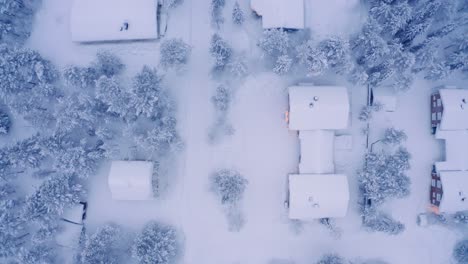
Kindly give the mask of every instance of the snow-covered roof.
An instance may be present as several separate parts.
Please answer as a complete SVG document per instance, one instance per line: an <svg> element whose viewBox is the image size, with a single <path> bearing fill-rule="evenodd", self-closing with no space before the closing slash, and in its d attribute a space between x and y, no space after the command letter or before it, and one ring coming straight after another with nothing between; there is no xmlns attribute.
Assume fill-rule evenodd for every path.
<svg viewBox="0 0 468 264"><path fill-rule="evenodd" d="M312 173L334 173L334 131L326 130L312 130L310 131L300 131L299 134L301 154L299 166L299 173L303 174Z"/></svg>
<svg viewBox="0 0 468 264"><path fill-rule="evenodd" d="M443 111L440 129L445 130L468 130L468 89L441 89L439 90L443 106Z"/></svg>
<svg viewBox="0 0 468 264"><path fill-rule="evenodd" d="M348 127L349 109L349 102L347 89L345 87L333 86L307 86L295 86L289 87L289 129L294 130L338 129L344 129Z"/></svg>
<svg viewBox="0 0 468 264"><path fill-rule="evenodd" d="M291 174L289 177L289 219L307 220L334 217L332 218L343 217L347 214L349 198L349 189L346 175L336 174Z"/></svg>
<svg viewBox="0 0 468 264"><path fill-rule="evenodd" d="M108 178L108 183L113 199L118 200L149 200L153 198L152 180L153 170L153 163L144 161L113 161L110 170Z"/></svg>
<svg viewBox="0 0 468 264"><path fill-rule="evenodd" d="M445 161L437 162L435 164L437 171L449 171L464 170L468 170L468 130L449 131L441 130L437 130L436 135L435 135L437 139L443 139L445 142Z"/></svg>
<svg viewBox="0 0 468 264"><path fill-rule="evenodd" d="M83 222L84 205L83 204L79 204L75 206L66 210L62 216L62 219L78 224L82 224Z"/></svg>
<svg viewBox="0 0 468 264"><path fill-rule="evenodd" d="M157 26L157 0L74 0L71 15L71 19L70 23L71 27L72 40L76 42L88 42L105 41L155 39L158 37ZM127 23L128 27L124 24Z"/></svg>
<svg viewBox="0 0 468 264"><path fill-rule="evenodd" d="M451 213L468 210L468 171L444 171L439 173L442 183L443 193L439 209L442 212Z"/></svg>
<svg viewBox="0 0 468 264"><path fill-rule="evenodd" d="M264 29L278 28L297 29L301 29L305 28L305 9L304 0L251 0L251 9L256 12L260 16L262 16L262 24Z"/></svg>
<svg viewBox="0 0 468 264"><path fill-rule="evenodd" d="M381 104L382 104L384 110L388 112L393 112L396 110L397 104L397 97L394 91L394 90L389 87L380 87L372 90L373 98L373 103L377 102Z"/></svg>

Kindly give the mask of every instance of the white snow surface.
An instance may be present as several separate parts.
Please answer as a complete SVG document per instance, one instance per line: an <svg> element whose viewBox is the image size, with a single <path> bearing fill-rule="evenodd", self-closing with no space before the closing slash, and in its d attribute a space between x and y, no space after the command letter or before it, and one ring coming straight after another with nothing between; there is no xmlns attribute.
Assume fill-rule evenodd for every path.
<svg viewBox="0 0 468 264"><path fill-rule="evenodd" d="M108 177L108 184L113 200L148 200L153 198L152 176L153 174L153 163L144 161L113 161L112 160Z"/></svg>
<svg viewBox="0 0 468 264"><path fill-rule="evenodd" d="M468 210L468 171L444 171L439 173L442 183L443 193L439 208L441 212L449 213L453 213Z"/></svg>
<svg viewBox="0 0 468 264"><path fill-rule="evenodd" d="M155 39L158 37L157 16L157 0L74 0L70 18L70 28L73 41L81 42L113 41L118 40L134 40ZM123 24L127 23L128 27Z"/></svg>
<svg viewBox="0 0 468 264"><path fill-rule="evenodd" d="M435 137L439 139L443 140L445 146L444 151L445 160L436 162L435 165L437 171L447 171L464 170L468 170L468 130L458 130L453 131L437 130Z"/></svg>
<svg viewBox="0 0 468 264"><path fill-rule="evenodd" d="M251 9L258 15L262 17L262 25L264 29L280 28L293 29L305 29L305 5L304 0L251 0Z"/></svg>
<svg viewBox="0 0 468 264"><path fill-rule="evenodd" d="M289 219L307 220L325 218L331 218L344 217L347 213L349 198L349 189L346 175L330 174L291 174L289 177Z"/></svg>
<svg viewBox="0 0 468 264"><path fill-rule="evenodd" d="M334 173L334 145L335 133L331 130L299 130L300 147L301 151L300 153L299 174L305 174L312 173L316 174L325 173Z"/></svg>
<svg viewBox="0 0 468 264"><path fill-rule="evenodd" d="M443 110L442 119L441 123L440 128L444 130L468 130L468 89L441 89L439 90L443 106Z"/></svg>
<svg viewBox="0 0 468 264"><path fill-rule="evenodd" d="M77 205L64 211L64 213L61 218L72 222L78 224L82 224L83 222L84 205L82 204L77 204Z"/></svg>
<svg viewBox="0 0 468 264"><path fill-rule="evenodd" d="M292 130L305 130L328 129L343 129L347 128L349 121L349 102L348 93L346 87L332 86L313 86L303 85L289 87L289 128Z"/></svg>
<svg viewBox="0 0 468 264"><path fill-rule="evenodd" d="M385 209L407 226L405 232L397 236L367 232L362 229L358 206L358 190L356 172L361 166L365 149L365 141L361 132L363 125L357 119L360 108L366 103L366 88L349 86L351 98L353 149L349 151L335 151L336 173L348 175L350 194L349 208L346 216L335 222L342 230L341 238L336 239L322 226L313 221L300 223L289 221L284 204L287 191L287 175L297 169L299 148L296 132L289 131L284 119L284 111L288 109L287 86L298 82L269 73L253 72L244 83L238 84L230 116L237 133L217 146L206 143L207 134L215 116L210 101L217 84L210 76L211 64L208 53L209 41L213 31L210 26L209 9L210 1L185 0L183 5L173 11L169 17L167 38L180 37L193 47L191 60L184 75L168 73L165 81L177 99L179 129L186 145L168 176L171 182L167 195L156 200L136 202L112 200L107 183L108 164L104 164L99 172L89 183L87 230L91 231L106 222L114 222L137 232L149 221L154 220L169 223L180 229L183 234L184 248L183 264L264 264L273 259L291 260L298 264L314 263L324 253L335 252L347 258L381 259L393 264L451 264L451 252L455 242L461 235L442 226L419 227L416 223L416 216L427 209L431 167L434 162L441 159L442 148L440 142L431 135L428 123L430 112L428 101L433 83L418 80L409 92L401 96L398 109L392 113L383 113L376 117L371 134L372 139L378 140L385 128L392 125L405 129L409 137L407 146L412 155L410 174L412 183L410 197L388 202ZM87 65L99 50L106 49L123 58L127 66L126 76L131 77L144 65L157 66L159 55L159 42L143 42L109 43L97 45L79 45L72 42L69 22L72 0L45 0L36 17L35 28L28 44L61 67L70 64ZM332 34L348 34L356 30L361 19L360 10L355 9L356 0L306 0L306 22L319 37ZM236 168L249 180L242 207L246 222L240 232L229 232L223 210L209 189L209 175L218 168ZM247 21L242 29L230 26L227 19L222 29L230 42L249 56L255 52L260 25L247 15ZM249 0L241 0L240 5L245 10L249 9ZM230 15L232 3L227 3L225 17Z"/></svg>

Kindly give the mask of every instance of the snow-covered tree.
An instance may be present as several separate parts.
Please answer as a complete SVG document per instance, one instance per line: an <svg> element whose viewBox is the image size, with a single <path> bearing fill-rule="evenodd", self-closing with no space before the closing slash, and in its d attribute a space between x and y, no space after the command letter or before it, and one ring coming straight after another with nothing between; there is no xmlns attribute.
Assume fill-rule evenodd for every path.
<svg viewBox="0 0 468 264"><path fill-rule="evenodd" d="M229 72L234 78L238 78L239 79L245 77L248 73L248 67L244 55L237 55L227 64L227 68Z"/></svg>
<svg viewBox="0 0 468 264"><path fill-rule="evenodd" d="M392 86L395 92L404 92L409 90L410 89L414 79L412 75L407 73L403 74L399 74L395 77L395 81Z"/></svg>
<svg viewBox="0 0 468 264"><path fill-rule="evenodd" d="M372 17L381 25L385 34L393 35L399 30L406 25L406 24L411 17L412 11L411 7L407 1L381 1L375 0L371 2L371 7L369 12Z"/></svg>
<svg viewBox="0 0 468 264"><path fill-rule="evenodd" d="M428 67L424 78L430 80L440 80L445 78L450 75L451 71L450 67L445 64L445 62L438 62L440 63L435 63Z"/></svg>
<svg viewBox="0 0 468 264"><path fill-rule="evenodd" d="M65 173L77 175L80 178L86 179L87 178L95 173L98 167L99 163L104 157L104 151L98 147L89 149L82 146L78 146L70 148L64 149L55 157L54 168L58 171Z"/></svg>
<svg viewBox="0 0 468 264"><path fill-rule="evenodd" d="M108 51L101 51L96 54L96 60L93 64L93 68L94 68L98 76L99 77L103 75L109 77L116 76L114 75L119 75L125 68L125 66L120 58Z"/></svg>
<svg viewBox="0 0 468 264"><path fill-rule="evenodd" d="M165 0L164 3L165 7L168 8L172 9L177 7L183 4L184 0Z"/></svg>
<svg viewBox="0 0 468 264"><path fill-rule="evenodd" d="M410 168L409 159L410 161L410 155L406 149L400 147L399 149L392 153L381 152L377 153L370 152L366 154L364 166L363 170L359 172L359 178L358 176L361 191L366 198L371 200L373 204L380 204L389 198L399 198L407 196L410 191L410 180L405 171Z"/></svg>
<svg viewBox="0 0 468 264"><path fill-rule="evenodd" d="M75 93L69 96L65 97L59 98L55 113L56 121L56 129L60 131L70 132L75 131L80 129L87 132L87 133L92 134L96 127L97 118L97 114L94 107L95 101L90 97L85 94Z"/></svg>
<svg viewBox="0 0 468 264"><path fill-rule="evenodd" d="M119 226L112 224L107 224L100 227L91 236L87 236L84 242L84 245L80 253L80 262L84 264L91 263L100 263L113 264L124 263L123 259L122 259L125 254L126 249L122 248L124 243L121 242L125 240L122 234L122 231Z"/></svg>
<svg viewBox="0 0 468 264"><path fill-rule="evenodd" d="M46 264L57 263L58 259L56 249L52 247L42 243L34 243L31 246L23 247L19 250L17 259L20 263L25 264Z"/></svg>
<svg viewBox="0 0 468 264"><path fill-rule="evenodd" d="M114 77L101 76L98 80L96 84L96 97L106 105L107 111L111 113L115 113L124 118L130 118L131 115L135 113L135 111L132 106L132 98L130 93L129 93L121 87L119 80Z"/></svg>
<svg viewBox="0 0 468 264"><path fill-rule="evenodd" d="M0 109L0 135L5 135L9 133L11 126L12 122L10 117L4 110Z"/></svg>
<svg viewBox="0 0 468 264"><path fill-rule="evenodd" d="M348 73L351 69L352 65L351 61L350 50L349 42L341 37L332 37L322 41L318 44L318 48L325 56L329 67L334 69L338 73Z"/></svg>
<svg viewBox="0 0 468 264"><path fill-rule="evenodd" d="M265 29L262 36L258 42L258 46L261 48L265 55L271 56L274 60L281 55L286 54L291 46L290 39L288 33L282 29Z"/></svg>
<svg viewBox="0 0 468 264"><path fill-rule="evenodd" d="M381 85L381 84L392 76L394 75L395 71L392 61L387 61L374 67L371 67L368 71L368 78L367 83L373 87L377 87Z"/></svg>
<svg viewBox="0 0 468 264"><path fill-rule="evenodd" d="M90 87L94 87L96 81L99 77L99 74L95 68L91 67L67 66L63 72L63 76L67 84L74 86L78 88L85 89Z"/></svg>
<svg viewBox="0 0 468 264"><path fill-rule="evenodd" d="M362 66L366 68L370 68L378 65L383 62L387 55L389 51L388 47L387 42L381 35L382 29L378 23L374 19L370 18L366 22L359 33L352 37L350 44L357 64Z"/></svg>
<svg viewBox="0 0 468 264"><path fill-rule="evenodd" d="M233 52L231 47L225 40L221 38L221 36L216 33L212 36L210 48L210 52L215 61L214 70L217 71L223 71L226 66L232 61L232 54Z"/></svg>
<svg viewBox="0 0 468 264"><path fill-rule="evenodd" d="M167 118L162 118L158 124L158 126L151 129L147 129L141 130L138 128L134 128L135 140L138 145L142 148L158 154L163 155L180 150L182 147L182 142L176 130L175 124L176 126L175 118L171 117L165 117Z"/></svg>
<svg viewBox="0 0 468 264"><path fill-rule="evenodd" d="M232 20L234 24L241 25L243 24L245 20L245 16L244 13L240 7L238 2L236 1L234 4L234 6L232 12Z"/></svg>
<svg viewBox="0 0 468 264"><path fill-rule="evenodd" d="M211 98L216 110L221 111L227 111L231 102L232 98L231 91L227 86L223 85L218 85L216 89L215 95Z"/></svg>
<svg viewBox="0 0 468 264"><path fill-rule="evenodd" d="M400 222L395 220L387 214L380 212L376 211L375 207L368 207L363 210L363 224L366 230L373 232L382 232L390 234L395 235L399 234L405 230L404 224Z"/></svg>
<svg viewBox="0 0 468 264"><path fill-rule="evenodd" d="M164 41L161 45L160 51L161 57L161 65L168 68L173 67L179 67L187 63L189 59L191 52L191 47L187 44L181 39L171 39Z"/></svg>
<svg viewBox="0 0 468 264"><path fill-rule="evenodd" d="M322 256L318 262L315 263L317 264L344 264L348 263L345 259L340 256L336 254L327 254L323 256Z"/></svg>
<svg viewBox="0 0 468 264"><path fill-rule="evenodd" d="M310 40L296 47L296 55L300 63L307 67L308 75L314 76L323 74L329 67L326 55Z"/></svg>
<svg viewBox="0 0 468 264"><path fill-rule="evenodd" d="M218 28L224 23L223 13L223 9L225 5L226 1L224 0L211 0L211 20L212 24Z"/></svg>
<svg viewBox="0 0 468 264"><path fill-rule="evenodd" d="M211 188L213 192L217 195L221 203L227 205L231 204L235 204L241 200L248 183L248 181L238 172L234 170L223 169L218 171L212 175L211 180Z"/></svg>
<svg viewBox="0 0 468 264"><path fill-rule="evenodd" d="M40 0L29 1L25 0L2 0L0 3L0 42L18 45L18 44L22 45L29 37L32 30L32 26L33 22L34 14L41 2Z"/></svg>
<svg viewBox="0 0 468 264"><path fill-rule="evenodd" d="M404 141L406 141L407 137L406 133L402 130L391 127L386 129L384 135L384 139L383 137L382 141L384 144L397 145L401 144Z"/></svg>
<svg viewBox="0 0 468 264"><path fill-rule="evenodd" d="M289 72L292 66L293 60L289 55L285 54L278 57L278 58L272 71L279 75L283 75Z"/></svg>
<svg viewBox="0 0 468 264"><path fill-rule="evenodd" d="M456 260L458 264L464 264L468 263L468 239L466 239L457 242L453 250L453 256L455 260Z"/></svg>
<svg viewBox="0 0 468 264"><path fill-rule="evenodd" d="M139 263L146 264L166 264L173 263L181 250L177 232L175 228L156 222L149 222L143 229L141 233L136 238L132 250L132 256L137 259Z"/></svg>
<svg viewBox="0 0 468 264"><path fill-rule="evenodd" d="M156 116L163 110L169 107L171 103L168 98L162 87L162 78L155 69L151 69L149 66L144 66L141 72L136 75L133 80L132 90L133 94L134 101L133 103L136 109L136 115L143 115L150 118Z"/></svg>
<svg viewBox="0 0 468 264"><path fill-rule="evenodd" d="M39 143L40 143L40 136L37 134L25 139L17 142L13 145L8 148L8 160L10 164L13 168L18 168L22 169L31 168L38 168L46 157L46 155Z"/></svg>
<svg viewBox="0 0 468 264"><path fill-rule="evenodd" d="M52 221L62 215L65 209L79 203L84 192L82 187L78 182L77 184L76 176L68 174L62 174L50 178L41 184L33 194L27 197L24 212L25 218L32 221L47 222Z"/></svg>

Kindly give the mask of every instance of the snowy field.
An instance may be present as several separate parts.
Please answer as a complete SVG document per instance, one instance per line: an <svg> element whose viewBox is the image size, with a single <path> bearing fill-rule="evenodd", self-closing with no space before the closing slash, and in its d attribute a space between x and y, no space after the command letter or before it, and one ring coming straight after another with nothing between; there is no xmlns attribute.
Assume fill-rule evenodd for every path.
<svg viewBox="0 0 468 264"><path fill-rule="evenodd" d="M347 175L351 194L347 217L335 220L342 233L338 238L318 222L299 223L289 220L284 203L287 196L287 175L298 171L299 143L296 132L289 131L283 115L288 107L287 87L304 79L296 76L279 76L262 68L260 63L253 62L248 76L243 81L234 81L235 91L229 118L236 132L219 143L209 143L208 134L215 120L215 113L210 101L218 83L211 75L212 61L208 59L211 36L214 32L209 18L210 0L185 0L181 6L171 11L165 38L181 38L193 48L190 61L183 71L167 71L165 81L177 104L177 124L184 146L183 150L169 161L170 172L163 176L163 182L167 189L157 200L138 202L112 200L107 182L110 164L106 161L88 184L88 208L86 224L88 230L94 230L105 223L114 222L137 233L150 219L173 225L183 233L184 252L181 264L269 264L273 260L288 260L298 264L313 263L325 253L336 253L350 260L379 259L395 264L450 264L454 243L463 237L458 233L440 225L421 227L416 224L417 215L427 211L431 169L434 162L441 159L443 147L430 132L429 112L429 97L436 84L425 80L415 80L411 90L398 96L398 109L392 113L379 112L371 122L370 141L377 140L385 128L392 125L407 132L408 140L405 144L412 156L411 167L408 173L411 180L411 193L409 197L388 201L383 208L407 227L402 234L394 236L382 233L369 233L363 229L360 218L357 172L362 166L366 139L362 132L365 125L357 119L362 106L366 104L367 87L353 85L340 79L326 80L326 84L347 86L351 100L351 126L348 132L353 136L353 149L336 153L337 171ZM88 65L99 50L108 50L122 58L126 66L125 77L134 76L145 65L159 67L160 41L146 41L98 44L79 44L72 42L69 19L73 0L43 0L43 4L36 16L32 34L25 46L37 50L60 68L70 65ZM366 17L357 0L306 0L307 25L318 39L331 35L347 36L355 31ZM240 207L246 222L239 232L229 231L225 213L211 191L209 178L214 171L222 168L235 169L245 176L249 183ZM219 31L235 48L250 59L260 55L256 44L262 32L260 21L248 16L242 29L225 22ZM230 22L233 1L227 1L226 16ZM249 0L241 0L239 5L248 11ZM324 82L323 78L311 78L307 81ZM451 80L455 84L464 84L459 81Z"/></svg>

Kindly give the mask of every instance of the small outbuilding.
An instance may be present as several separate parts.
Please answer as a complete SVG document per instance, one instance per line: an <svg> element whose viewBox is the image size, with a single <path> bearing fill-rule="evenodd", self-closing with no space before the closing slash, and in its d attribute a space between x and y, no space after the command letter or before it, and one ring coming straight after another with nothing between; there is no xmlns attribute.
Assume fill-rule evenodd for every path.
<svg viewBox="0 0 468 264"><path fill-rule="evenodd" d="M264 29L282 28L285 29L305 29L305 5L304 0L250 0L251 8L257 15L262 17L262 25Z"/></svg>
<svg viewBox="0 0 468 264"><path fill-rule="evenodd" d="M158 21L157 17L158 11L158 1L154 0L74 0L71 12L70 24L72 39L75 42L89 42L112 41L158 39Z"/></svg>
<svg viewBox="0 0 468 264"><path fill-rule="evenodd" d="M349 187L346 175L336 174L289 174L289 219L308 220L324 218L332 218L343 217L347 214L349 199Z"/></svg>
<svg viewBox="0 0 468 264"><path fill-rule="evenodd" d="M288 118L290 130L334 130L345 129L348 127L350 111L350 107L348 93L346 87L336 86L322 86L302 85L289 87L289 105Z"/></svg>
<svg viewBox="0 0 468 264"><path fill-rule="evenodd" d="M108 183L110 191L114 200L149 200L153 199L153 189L152 182L154 166L152 162L144 161L113 161L110 170L108 178Z"/></svg>

